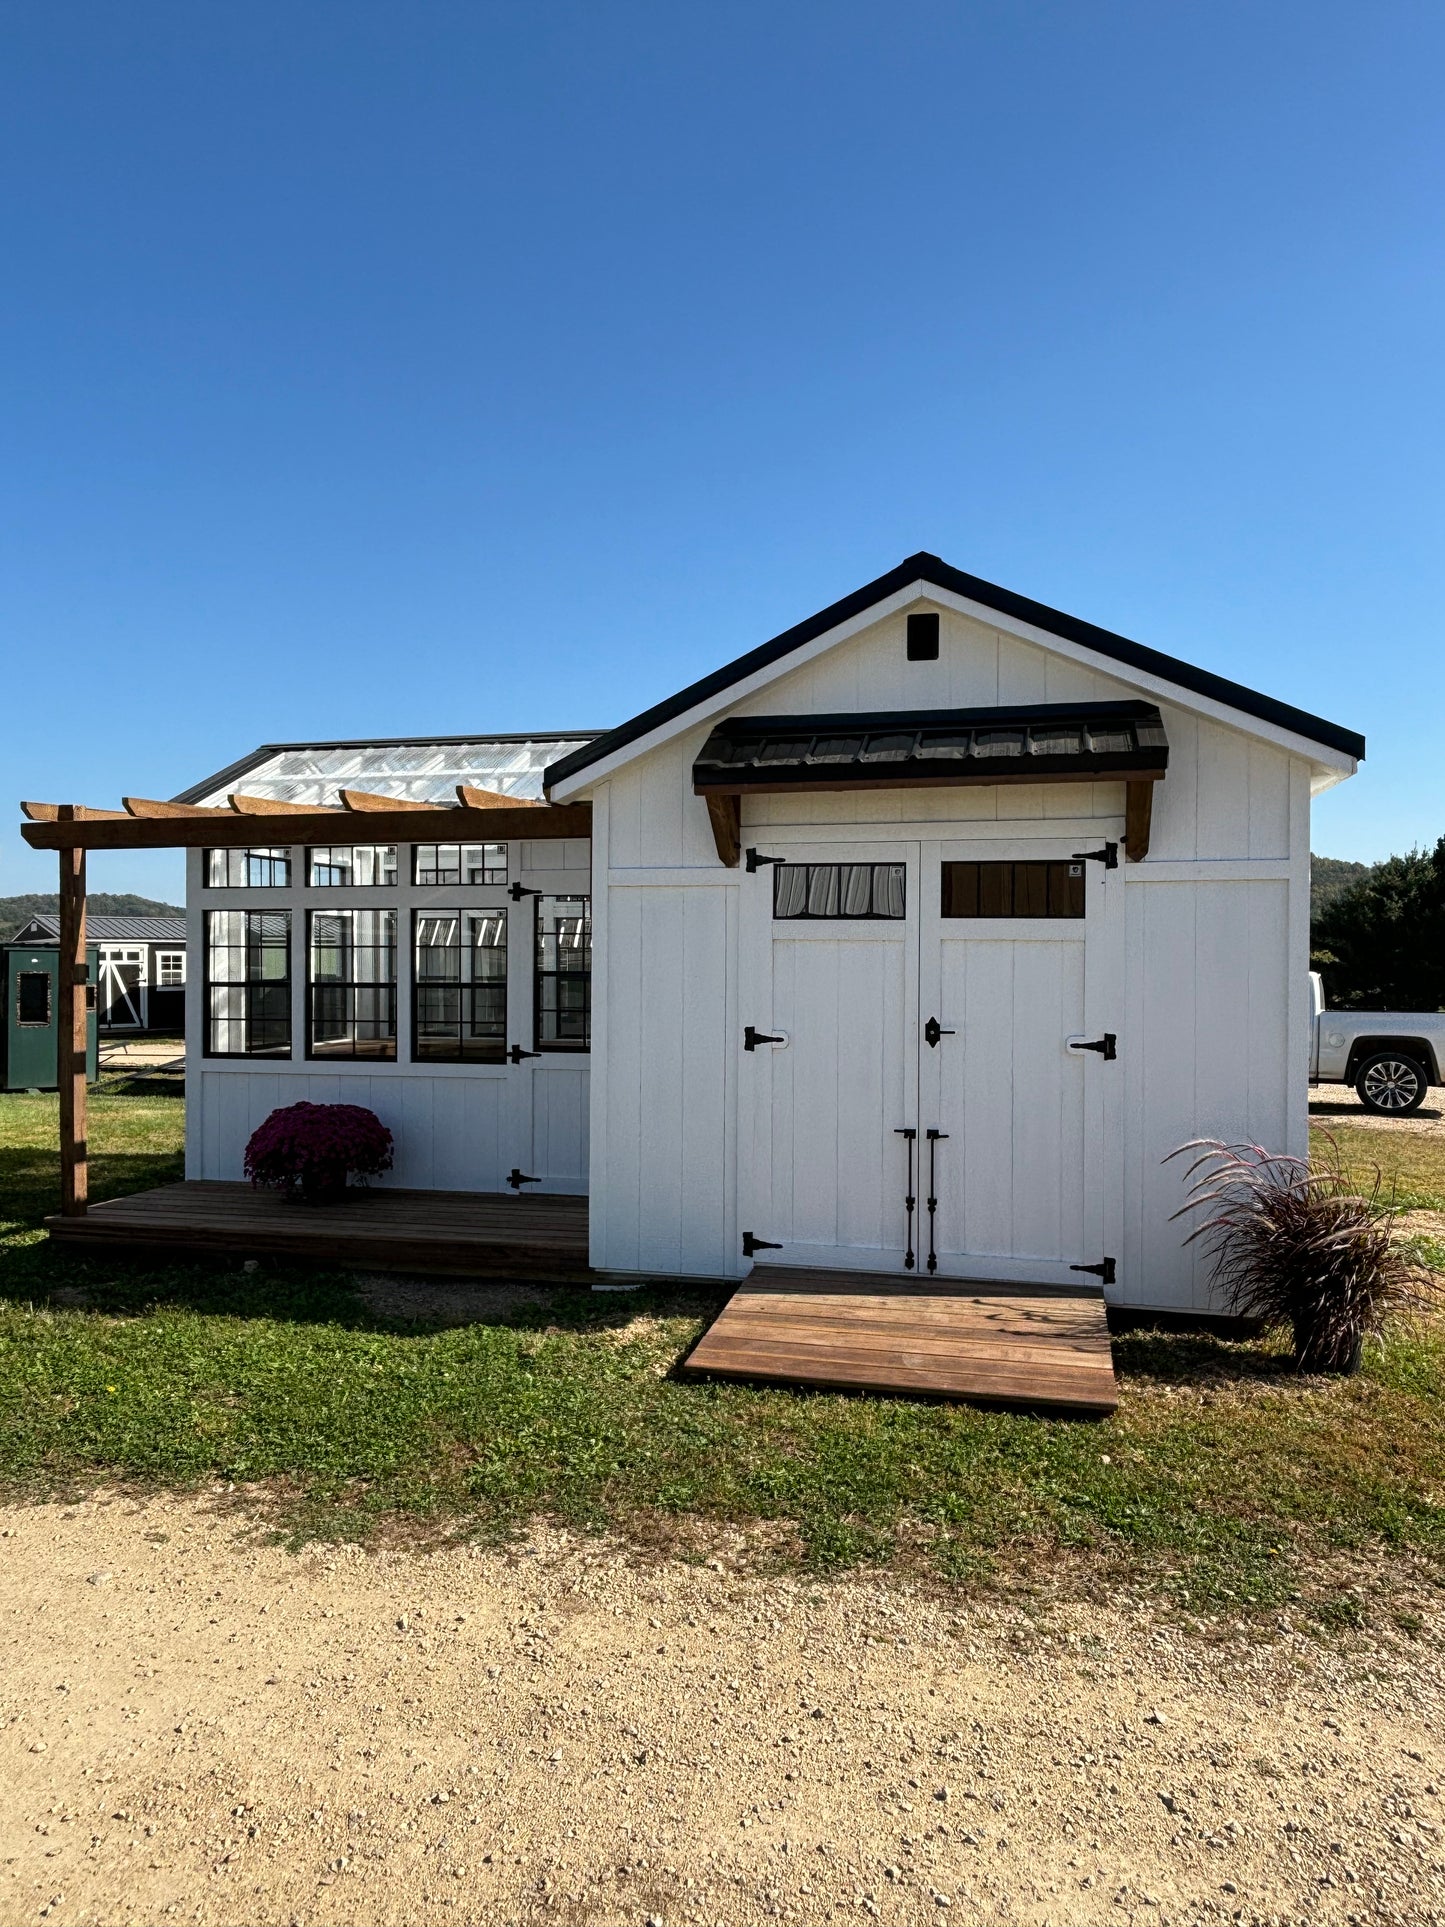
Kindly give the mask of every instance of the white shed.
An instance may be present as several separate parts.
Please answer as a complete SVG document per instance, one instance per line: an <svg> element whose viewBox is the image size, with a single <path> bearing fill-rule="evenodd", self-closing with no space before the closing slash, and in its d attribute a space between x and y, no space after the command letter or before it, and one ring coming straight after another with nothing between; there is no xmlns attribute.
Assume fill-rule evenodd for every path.
<svg viewBox="0 0 1445 1927"><path fill-rule="evenodd" d="M1310 797L1353 773L1365 744L1354 732L917 555L864 589L548 767L551 800L592 802L591 1262L599 1271L744 1276L759 1249L776 1265L1065 1284L1091 1269L1113 1304L1210 1310L1209 1282L1175 1222L1181 1178L1165 1154L1197 1135L1243 1138L1299 1154L1307 1145Z"/></svg>

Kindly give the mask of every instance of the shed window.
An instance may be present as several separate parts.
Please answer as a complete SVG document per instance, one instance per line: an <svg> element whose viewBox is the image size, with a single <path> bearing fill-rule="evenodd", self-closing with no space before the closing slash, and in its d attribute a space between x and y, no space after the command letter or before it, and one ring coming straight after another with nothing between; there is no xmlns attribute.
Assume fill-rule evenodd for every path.
<svg viewBox="0 0 1445 1927"><path fill-rule="evenodd" d="M1085 863L1066 861L963 861L942 863L942 916L946 918L1083 918L1085 914Z"/></svg>
<svg viewBox="0 0 1445 1927"><path fill-rule="evenodd" d="M507 911L499 909L418 911L415 915L413 1018L413 1056L417 1061L502 1061L506 1050L507 982Z"/></svg>
<svg viewBox="0 0 1445 1927"><path fill-rule="evenodd" d="M396 845L365 846L323 846L310 849L308 871L310 885L314 887L381 886L395 887L397 880Z"/></svg>
<svg viewBox="0 0 1445 1927"><path fill-rule="evenodd" d="M396 911L347 909L310 912L308 1056L330 1058L394 1059L396 1055Z"/></svg>
<svg viewBox="0 0 1445 1927"><path fill-rule="evenodd" d="M156 986L164 988L184 987L186 980L186 953L182 951L164 951L156 953Z"/></svg>
<svg viewBox="0 0 1445 1927"><path fill-rule="evenodd" d="M220 910L207 912L206 981L209 1056L291 1056L290 953L290 914L286 911L273 912Z"/></svg>
<svg viewBox="0 0 1445 1927"><path fill-rule="evenodd" d="M205 851L207 887L248 888L289 887L291 867L290 850L283 848L260 848L256 849L210 849Z"/></svg>
<svg viewBox="0 0 1445 1927"><path fill-rule="evenodd" d="M417 844L413 853L413 881L419 885L468 885L505 884L507 880L507 846L504 842L467 845L447 844Z"/></svg>
<svg viewBox="0 0 1445 1927"><path fill-rule="evenodd" d="M589 898L580 896L543 896L538 901L535 982L535 1046L540 1051L587 1051L590 1047L590 1002L592 955Z"/></svg>
<svg viewBox="0 0 1445 1927"><path fill-rule="evenodd" d="M846 863L780 864L774 874L774 918L780 920L830 919L861 920L894 920L905 916L905 866L901 863L850 864Z"/></svg>
<svg viewBox="0 0 1445 1927"><path fill-rule="evenodd" d="M47 972L22 971L17 974L17 1024L26 1028L46 1028L51 1024L51 975Z"/></svg>

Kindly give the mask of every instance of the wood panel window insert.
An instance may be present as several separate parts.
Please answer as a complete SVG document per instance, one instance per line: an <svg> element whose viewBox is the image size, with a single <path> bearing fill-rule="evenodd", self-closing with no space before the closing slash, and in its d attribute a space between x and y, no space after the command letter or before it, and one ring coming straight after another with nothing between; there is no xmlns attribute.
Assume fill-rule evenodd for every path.
<svg viewBox="0 0 1445 1927"><path fill-rule="evenodd" d="M779 865L774 874L774 920L896 920L905 917L905 866L901 863L811 863Z"/></svg>
<svg viewBox="0 0 1445 1927"><path fill-rule="evenodd" d="M1080 861L951 861L942 863L942 917L947 918L1015 918L1082 919L1085 915L1086 865Z"/></svg>
<svg viewBox="0 0 1445 1927"><path fill-rule="evenodd" d="M290 912L232 911L207 911L206 970L207 1027L206 1054L213 1056L251 1056L290 1057L291 1053L290 950Z"/></svg>
<svg viewBox="0 0 1445 1927"><path fill-rule="evenodd" d="M214 848L205 850L205 867L207 888L286 888L290 886L291 858L289 848L235 849Z"/></svg>
<svg viewBox="0 0 1445 1927"><path fill-rule="evenodd" d="M413 1060L438 1062L503 1062L506 1050L507 985L507 910L464 910L417 911L414 925Z"/></svg>
<svg viewBox="0 0 1445 1927"><path fill-rule="evenodd" d="M396 912L392 910L347 910L309 912L308 1057L393 1060L396 1056Z"/></svg>

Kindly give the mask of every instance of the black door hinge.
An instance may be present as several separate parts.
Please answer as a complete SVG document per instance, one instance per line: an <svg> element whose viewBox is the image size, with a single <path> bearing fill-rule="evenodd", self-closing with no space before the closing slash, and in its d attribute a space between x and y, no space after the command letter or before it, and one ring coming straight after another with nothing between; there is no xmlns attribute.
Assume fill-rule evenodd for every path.
<svg viewBox="0 0 1445 1927"><path fill-rule="evenodd" d="M1069 1270L1076 1272L1085 1273L1098 1276L1104 1285L1113 1285L1116 1280L1116 1262L1114 1258L1106 1256L1100 1263L1091 1265L1070 1265Z"/></svg>
<svg viewBox="0 0 1445 1927"><path fill-rule="evenodd" d="M743 1256L752 1257L758 1251L770 1249L782 1249L782 1244L764 1239L749 1231L743 1234L742 1242Z"/></svg>
<svg viewBox="0 0 1445 1927"><path fill-rule="evenodd" d="M923 1034L926 1042L932 1048L936 1048L942 1036L951 1036L957 1034L954 1030L941 1027L939 1020L932 1016L925 1022Z"/></svg>
<svg viewBox="0 0 1445 1927"><path fill-rule="evenodd" d="M753 874L763 865L783 865L786 861L785 857L764 855L755 848L747 848L744 853L746 871Z"/></svg>
<svg viewBox="0 0 1445 1927"><path fill-rule="evenodd" d="M1090 1041L1078 1040L1070 1042L1068 1046L1071 1050L1098 1052L1105 1061L1114 1061L1117 1057L1117 1037L1115 1033L1106 1032L1100 1039Z"/></svg>
<svg viewBox="0 0 1445 1927"><path fill-rule="evenodd" d="M525 885L518 881L514 881L509 887L508 893L513 901L519 902L525 897L542 895L541 891Z"/></svg>
<svg viewBox="0 0 1445 1927"><path fill-rule="evenodd" d="M744 1051L753 1052L761 1044L776 1044L786 1041L781 1035L762 1033L750 1024L744 1027Z"/></svg>
<svg viewBox="0 0 1445 1927"><path fill-rule="evenodd" d="M519 1167L514 1166L506 1180L509 1186L515 1191L520 1191L521 1185L537 1183L542 1180L538 1177L522 1173Z"/></svg>
<svg viewBox="0 0 1445 1927"><path fill-rule="evenodd" d="M507 1058L510 1063L516 1065L526 1058L535 1058L541 1055L539 1051L525 1049L519 1045L515 1044L508 1049Z"/></svg>
<svg viewBox="0 0 1445 1927"><path fill-rule="evenodd" d="M1102 849L1094 851L1073 853L1069 861L1099 861L1105 869L1114 869L1118 867L1118 842L1107 840Z"/></svg>

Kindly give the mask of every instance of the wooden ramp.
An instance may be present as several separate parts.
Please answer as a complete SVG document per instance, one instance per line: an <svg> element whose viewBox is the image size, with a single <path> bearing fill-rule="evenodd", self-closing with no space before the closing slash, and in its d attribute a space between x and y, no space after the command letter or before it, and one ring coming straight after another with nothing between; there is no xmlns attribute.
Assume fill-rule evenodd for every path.
<svg viewBox="0 0 1445 1927"><path fill-rule="evenodd" d="M402 1270L569 1280L588 1278L588 1199L580 1196L491 1194L376 1187L336 1205L289 1204L278 1194L235 1182L185 1181L92 1205L83 1215L47 1217L49 1237L74 1249L139 1250L298 1258L320 1263Z"/></svg>
<svg viewBox="0 0 1445 1927"><path fill-rule="evenodd" d="M1103 1298L1099 1292L882 1277L870 1274L758 1266L684 1361L687 1373L779 1381L812 1386L945 1397L990 1403L1058 1408L1101 1416L1116 1408L1117 1394Z"/></svg>

